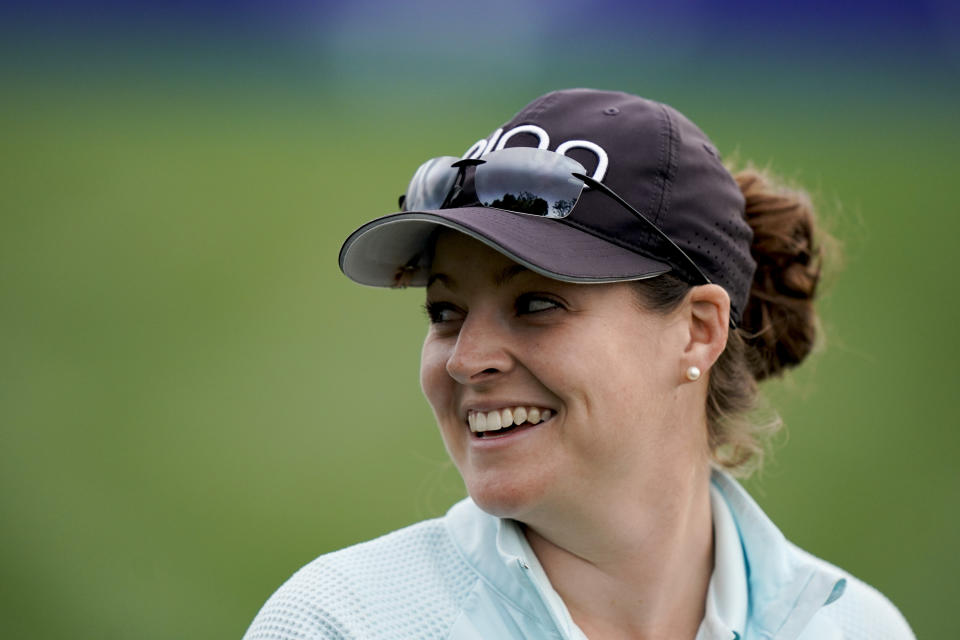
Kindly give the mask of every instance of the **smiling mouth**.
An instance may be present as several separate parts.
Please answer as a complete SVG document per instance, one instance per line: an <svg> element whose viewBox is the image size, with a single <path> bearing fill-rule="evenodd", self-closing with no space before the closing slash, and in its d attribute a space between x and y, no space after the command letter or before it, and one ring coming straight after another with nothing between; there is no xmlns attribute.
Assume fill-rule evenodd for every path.
<svg viewBox="0 0 960 640"><path fill-rule="evenodd" d="M506 435L515 431L533 427L550 419L555 414L551 409L529 406L518 406L489 411L469 411L467 418L468 426L475 437L482 438L491 438Z"/></svg>

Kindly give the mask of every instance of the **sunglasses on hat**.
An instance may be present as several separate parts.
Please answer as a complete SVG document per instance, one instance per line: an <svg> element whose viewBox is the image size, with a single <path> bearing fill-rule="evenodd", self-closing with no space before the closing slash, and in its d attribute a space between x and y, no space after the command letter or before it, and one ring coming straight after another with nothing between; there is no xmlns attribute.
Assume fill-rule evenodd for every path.
<svg viewBox="0 0 960 640"><path fill-rule="evenodd" d="M589 188L601 192L629 211L661 240L686 268L682 270L692 284L710 284L709 280L693 260L658 227L607 186L588 176L585 168L575 159L552 151L531 147L511 147L488 153L481 158L462 159L451 156L437 157L424 162L416 171L399 203L403 211L425 211L454 208L453 203L462 195L467 170L472 168L476 201L468 205L488 207L520 214L562 219L570 214L585 190Z"/></svg>

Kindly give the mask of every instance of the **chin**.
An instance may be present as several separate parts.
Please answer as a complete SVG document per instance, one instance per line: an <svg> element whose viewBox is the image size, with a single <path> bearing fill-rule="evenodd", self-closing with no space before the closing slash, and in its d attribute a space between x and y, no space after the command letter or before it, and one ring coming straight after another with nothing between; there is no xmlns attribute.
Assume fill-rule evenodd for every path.
<svg viewBox="0 0 960 640"><path fill-rule="evenodd" d="M541 503L543 499L543 491L528 482L509 482L499 479L485 480L473 479L465 482L467 490L472 500L484 511L496 517L523 520L524 514L529 513L534 506Z"/></svg>

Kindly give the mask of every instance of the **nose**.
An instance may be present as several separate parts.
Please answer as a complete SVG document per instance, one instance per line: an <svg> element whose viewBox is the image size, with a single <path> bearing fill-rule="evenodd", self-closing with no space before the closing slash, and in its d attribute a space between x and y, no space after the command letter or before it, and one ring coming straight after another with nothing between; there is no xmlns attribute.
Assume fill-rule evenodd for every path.
<svg viewBox="0 0 960 640"><path fill-rule="evenodd" d="M509 371L513 361L508 347L509 339L508 331L504 324L492 314L479 311L470 311L459 330L455 344L446 362L446 369L449 375L460 384L474 384L491 381Z"/></svg>

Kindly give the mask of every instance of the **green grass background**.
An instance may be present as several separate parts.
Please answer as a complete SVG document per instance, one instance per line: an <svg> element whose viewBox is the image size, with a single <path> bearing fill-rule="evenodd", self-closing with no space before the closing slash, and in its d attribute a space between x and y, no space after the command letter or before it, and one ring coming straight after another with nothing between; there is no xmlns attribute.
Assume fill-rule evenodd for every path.
<svg viewBox="0 0 960 640"><path fill-rule="evenodd" d="M337 271L340 241L359 223L391 210L414 168L428 156L459 153L540 92L564 85L594 85L637 92L674 104L702 126L725 154L767 165L810 188L846 252L845 264L828 279L822 302L826 347L786 382L769 385L768 395L789 426L765 472L747 485L790 539L874 584L899 605L921 638L960 637L956 614L960 488L957 414L960 310L955 249L960 226L955 95L935 82L883 77L797 75L754 85L611 73L599 76L580 68L522 83L458 82L445 86L345 80L330 90L270 80L111 76L10 76L2 104L3 146L0 168L0 635L7 638L238 638L268 595L298 567L323 553L443 512L464 490L446 458L417 381L419 349L426 324L418 291L384 291L355 286Z"/></svg>

